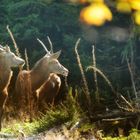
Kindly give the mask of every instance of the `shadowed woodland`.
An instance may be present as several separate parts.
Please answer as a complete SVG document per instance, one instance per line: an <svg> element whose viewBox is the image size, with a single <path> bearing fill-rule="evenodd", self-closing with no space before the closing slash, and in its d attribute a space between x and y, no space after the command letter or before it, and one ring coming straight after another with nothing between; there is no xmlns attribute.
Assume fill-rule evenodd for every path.
<svg viewBox="0 0 140 140"><path fill-rule="evenodd" d="M80 17L85 20L81 11L87 6L92 5L90 1L55 0L1 0L0 5L0 65L0 83L2 87L0 92L0 118L2 122L2 132L19 134L15 128L14 133L9 124L15 121L28 122L35 125L33 130L26 129L26 123L22 126L25 130L27 135L42 132L54 127L65 124L66 129L65 134L69 131L73 134L74 139L82 138L89 139L91 135L98 139L104 139L108 136L121 138L127 136L133 140L133 134L139 135L140 123L140 52L139 48L140 40L140 27L137 21L132 17L133 13L128 13L120 10L116 10L108 0L105 1L111 10L113 15L112 21L103 24L99 26L92 25L86 21L81 21ZM13 61L6 61L11 53L14 55ZM78 132L77 137L73 130ZM73 136L68 135L69 139Z"/></svg>

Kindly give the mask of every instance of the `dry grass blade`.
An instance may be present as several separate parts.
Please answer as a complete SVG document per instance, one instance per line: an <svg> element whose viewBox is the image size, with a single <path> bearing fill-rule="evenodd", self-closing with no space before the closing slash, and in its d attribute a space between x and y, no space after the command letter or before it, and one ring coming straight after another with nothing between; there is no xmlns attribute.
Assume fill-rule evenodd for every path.
<svg viewBox="0 0 140 140"><path fill-rule="evenodd" d="M6 26L8 27L6 27L10 36L12 40L16 51L16 55L20 57L21 57L20 52L19 54L19 50L17 46L16 42L12 33L9 27L9 25Z"/></svg>
<svg viewBox="0 0 140 140"><path fill-rule="evenodd" d="M136 100L138 97L135 84L134 80L134 76L132 71L131 66L129 62L128 58L126 58L127 63L130 75L133 89L135 96Z"/></svg>
<svg viewBox="0 0 140 140"><path fill-rule="evenodd" d="M67 90L68 90L68 86L69 88L67 78L65 75L64 79L65 85Z"/></svg>
<svg viewBox="0 0 140 140"><path fill-rule="evenodd" d="M75 52L78 64L78 66L79 66L82 77L83 82L84 86L85 94L89 104L91 104L90 95L87 82L84 72L80 59L80 57L78 53L77 48L80 42L80 38L79 38L76 43L75 46Z"/></svg>
<svg viewBox="0 0 140 140"><path fill-rule="evenodd" d="M25 51L25 55L26 67L28 68L25 68L29 71L30 70L29 65L28 57L26 48Z"/></svg>
<svg viewBox="0 0 140 140"><path fill-rule="evenodd" d="M90 66L86 68L88 69L86 70L88 70L92 69L97 72L103 77L110 87L112 91L112 92L116 94L115 90L110 81L109 80L102 71L95 67L91 66Z"/></svg>
<svg viewBox="0 0 140 140"><path fill-rule="evenodd" d="M30 73L28 73L28 77L27 82L28 80L28 87L27 94L28 98L27 96L28 104L28 109L30 117L30 121L32 121L32 118L33 114L32 116L33 108L33 99L32 95L33 97L32 93L31 80ZM30 69L29 66L29 62L26 48L25 51L25 58L27 71L31 70Z"/></svg>
<svg viewBox="0 0 140 140"><path fill-rule="evenodd" d="M98 103L100 102L99 91L97 79L97 75L96 70L92 70L94 71L93 76L94 74L94 78L96 90L96 99ZM95 48L93 44L92 49L93 63L93 67L96 67L96 61L95 52Z"/></svg>
<svg viewBox="0 0 140 140"><path fill-rule="evenodd" d="M109 80L102 71L95 67L91 66L90 66L86 68L88 69L86 70L92 69L97 71L105 80L110 87L115 96L119 97L118 96L117 94L118 94L115 90L113 86ZM119 96L132 110L133 108L131 104L132 103L130 103L126 100L124 96L119 93Z"/></svg>

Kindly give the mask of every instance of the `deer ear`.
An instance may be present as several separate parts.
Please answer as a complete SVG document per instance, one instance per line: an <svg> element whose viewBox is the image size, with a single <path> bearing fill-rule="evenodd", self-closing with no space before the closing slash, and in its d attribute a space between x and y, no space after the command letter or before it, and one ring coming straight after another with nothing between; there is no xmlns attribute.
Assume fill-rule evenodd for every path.
<svg viewBox="0 0 140 140"><path fill-rule="evenodd" d="M61 51L62 50L58 51L55 53L51 54L50 59L58 59L59 55L60 57Z"/></svg>
<svg viewBox="0 0 140 140"><path fill-rule="evenodd" d="M3 47L0 43L0 48L4 48Z"/></svg>
<svg viewBox="0 0 140 140"><path fill-rule="evenodd" d="M0 53L5 52L2 47L1 49L0 47Z"/></svg>
<svg viewBox="0 0 140 140"><path fill-rule="evenodd" d="M5 51L7 52L11 52L10 48L7 44L5 47Z"/></svg>

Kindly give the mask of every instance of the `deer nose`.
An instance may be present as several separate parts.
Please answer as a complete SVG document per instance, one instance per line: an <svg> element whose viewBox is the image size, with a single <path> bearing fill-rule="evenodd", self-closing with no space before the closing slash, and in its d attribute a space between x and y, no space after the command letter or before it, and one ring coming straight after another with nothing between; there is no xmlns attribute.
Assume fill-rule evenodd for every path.
<svg viewBox="0 0 140 140"><path fill-rule="evenodd" d="M69 71L66 69L64 72L64 76L68 76Z"/></svg>

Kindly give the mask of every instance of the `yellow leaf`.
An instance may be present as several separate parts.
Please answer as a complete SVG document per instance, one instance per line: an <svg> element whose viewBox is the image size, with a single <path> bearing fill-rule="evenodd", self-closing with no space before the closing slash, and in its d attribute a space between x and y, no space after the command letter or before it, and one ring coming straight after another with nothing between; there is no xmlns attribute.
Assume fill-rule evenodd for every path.
<svg viewBox="0 0 140 140"><path fill-rule="evenodd" d="M103 0L92 0L92 2L94 2L99 3L97 2L101 3L99 2L103 3L105 1Z"/></svg>
<svg viewBox="0 0 140 140"><path fill-rule="evenodd" d="M132 9L136 10L140 10L140 0L129 0L129 4L130 3Z"/></svg>
<svg viewBox="0 0 140 140"><path fill-rule="evenodd" d="M140 25L140 11L136 11L134 14L134 20L136 24Z"/></svg>
<svg viewBox="0 0 140 140"><path fill-rule="evenodd" d="M117 0L117 2L129 2L129 0Z"/></svg>
<svg viewBox="0 0 140 140"><path fill-rule="evenodd" d="M92 3L94 2L99 3L97 2L102 3L105 1L103 0L79 0L79 2L83 4L86 3Z"/></svg>
<svg viewBox="0 0 140 140"><path fill-rule="evenodd" d="M130 13L131 11L131 7L129 3L124 1L120 1L122 2L118 2L116 8L117 6L117 10L120 12L126 13Z"/></svg>
<svg viewBox="0 0 140 140"><path fill-rule="evenodd" d="M102 4L101 8L103 9L104 13L104 18L106 18L106 20L111 21L112 19L112 14L109 8L104 4Z"/></svg>
<svg viewBox="0 0 140 140"><path fill-rule="evenodd" d="M104 24L104 18L102 18L104 14L102 10L96 7L89 6L91 7L87 7L82 10L80 14L80 19L86 23L90 25L94 25L99 26L103 24Z"/></svg>
<svg viewBox="0 0 140 140"><path fill-rule="evenodd" d="M100 3L96 3L92 4L82 9L80 15L80 19L86 23L90 25L94 25L98 26L103 25L106 20L109 20L109 22L112 18L112 14L108 7L104 4Z"/></svg>

